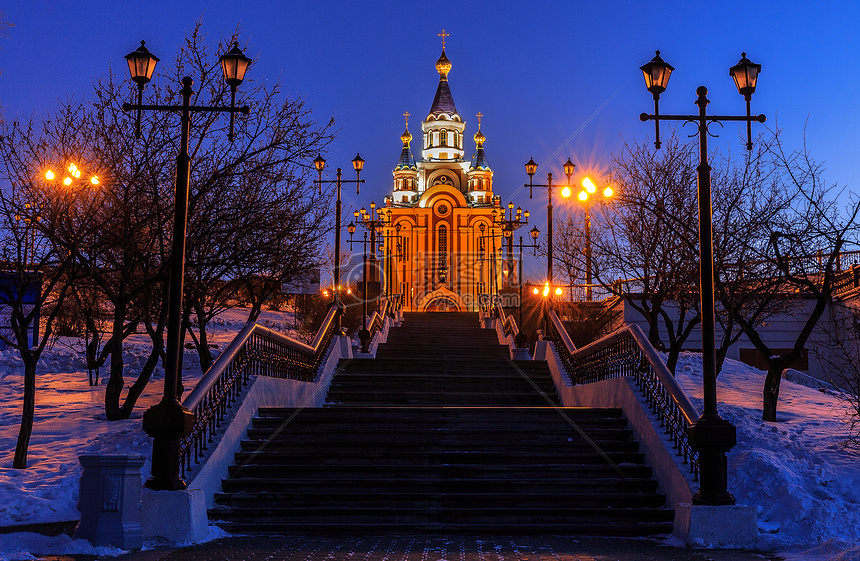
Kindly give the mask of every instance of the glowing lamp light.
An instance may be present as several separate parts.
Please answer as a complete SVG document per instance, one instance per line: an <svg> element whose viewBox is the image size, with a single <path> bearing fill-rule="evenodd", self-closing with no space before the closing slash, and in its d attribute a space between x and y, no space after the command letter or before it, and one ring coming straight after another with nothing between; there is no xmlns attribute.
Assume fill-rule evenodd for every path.
<svg viewBox="0 0 860 561"><path fill-rule="evenodd" d="M730 74L734 80L739 93L749 100L752 93L754 93L756 87L758 74L761 72L761 65L752 62L746 58L746 53L744 52L738 64L730 68Z"/></svg>
<svg viewBox="0 0 860 561"><path fill-rule="evenodd" d="M581 191L578 195L579 200L584 201L586 201L588 198L588 193L585 191Z"/></svg>
<svg viewBox="0 0 860 561"><path fill-rule="evenodd" d="M665 62L660 56L660 51L658 50L655 57L650 61L639 68L643 73L648 91L654 95L654 99L658 99L660 94L664 92L667 86L671 73L674 69L671 65Z"/></svg>
<svg viewBox="0 0 860 561"><path fill-rule="evenodd" d="M569 198L571 194L571 191L569 187L567 186L566 186L562 189L561 193L564 198Z"/></svg>
<svg viewBox="0 0 860 561"><path fill-rule="evenodd" d="M141 47L125 56L129 69L132 80L141 88L151 80L154 70L159 59L155 55L151 54L145 46L145 41L141 41Z"/></svg>
<svg viewBox="0 0 860 561"><path fill-rule="evenodd" d="M236 41L233 48L227 53L221 56L219 60L221 64L225 81L231 88L235 88L242 83L246 71L252 60L245 56Z"/></svg>
<svg viewBox="0 0 860 561"><path fill-rule="evenodd" d="M327 291L328 290L324 291L324 296L328 297L329 296L329 292Z"/></svg>
<svg viewBox="0 0 860 561"><path fill-rule="evenodd" d="M45 174L46 179L49 180L53 180L55 177L54 171L48 170Z"/></svg>
<svg viewBox="0 0 860 561"><path fill-rule="evenodd" d="M587 177L583 179L582 184L586 191L590 194L591 194L595 193L597 189L595 185L590 178Z"/></svg>
<svg viewBox="0 0 860 561"><path fill-rule="evenodd" d="M539 294L539 290L538 288L534 288L533 290L533 294L537 295Z"/></svg>
<svg viewBox="0 0 860 561"><path fill-rule="evenodd" d="M562 293L562 289L560 288L556 288L555 290L555 294L557 295L561 295Z"/></svg>
<svg viewBox="0 0 860 561"><path fill-rule="evenodd" d="M63 181L64 185L68 186L71 185L72 181L72 180L69 176L65 177Z"/></svg>
<svg viewBox="0 0 860 561"><path fill-rule="evenodd" d="M611 187L606 187L603 193L605 197L609 198L613 196L614 193Z"/></svg>
<svg viewBox="0 0 860 561"><path fill-rule="evenodd" d="M92 185L98 185L100 182L98 176L94 176L92 177L91 177L90 181Z"/></svg>
<svg viewBox="0 0 860 561"><path fill-rule="evenodd" d="M348 287L347 292L347 294L350 295L352 294L351 288L350 290Z"/></svg>

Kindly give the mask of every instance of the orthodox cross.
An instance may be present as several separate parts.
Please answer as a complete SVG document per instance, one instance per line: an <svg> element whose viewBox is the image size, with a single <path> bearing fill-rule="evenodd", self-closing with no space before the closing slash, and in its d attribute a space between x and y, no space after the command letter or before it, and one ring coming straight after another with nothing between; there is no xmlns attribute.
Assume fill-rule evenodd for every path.
<svg viewBox="0 0 860 561"><path fill-rule="evenodd" d="M410 114L408 111L403 114L403 115L405 118L406 124L407 129L408 127L408 119L410 115Z"/></svg>
<svg viewBox="0 0 860 561"><path fill-rule="evenodd" d="M442 44L443 50L445 49L446 37L450 36L450 34L446 33L444 29L443 28L442 33L438 34L436 34L442 38Z"/></svg>
<svg viewBox="0 0 860 561"><path fill-rule="evenodd" d="M484 115L480 112L476 114L476 116L478 119L479 131L481 127L481 120L483 116Z"/></svg>

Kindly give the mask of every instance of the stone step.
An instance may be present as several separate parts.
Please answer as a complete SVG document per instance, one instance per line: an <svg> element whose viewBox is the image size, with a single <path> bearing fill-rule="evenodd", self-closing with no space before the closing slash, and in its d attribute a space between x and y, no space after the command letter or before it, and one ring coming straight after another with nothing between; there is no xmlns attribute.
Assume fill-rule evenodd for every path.
<svg viewBox="0 0 860 561"><path fill-rule="evenodd" d="M395 533L474 535L567 535L629 537L636 537L671 534L673 527L670 521L657 522L641 521L633 523L613 523L593 522L573 523L567 522L533 523L525 524L519 521L499 520L490 525L479 523L463 522L456 524L438 522L428 523L404 523L395 515L390 519L367 523L354 522L350 520L342 521L336 524L322 524L315 522L303 522L266 521L254 519L241 522L222 520L215 523L227 532L235 534L258 535L300 535L304 536L353 535L381 535Z"/></svg>

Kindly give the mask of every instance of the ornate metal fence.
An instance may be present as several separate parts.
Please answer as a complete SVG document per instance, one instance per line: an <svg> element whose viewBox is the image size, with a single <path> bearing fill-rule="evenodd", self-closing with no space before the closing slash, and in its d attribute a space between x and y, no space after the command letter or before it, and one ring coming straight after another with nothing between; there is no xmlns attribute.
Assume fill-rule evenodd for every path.
<svg viewBox="0 0 860 561"><path fill-rule="evenodd" d="M256 323L248 323L218 358L181 405L195 414L195 420L190 432L180 440L180 463L183 473L191 467L192 461L198 463L230 408L236 401L251 376L264 376L312 382L317 379L319 369L329 353L330 346L335 335L337 308L332 304L312 343L308 345L292 339ZM384 298L382 314L374 311L374 323L378 315L380 324L386 315L398 309L399 297Z"/></svg>
<svg viewBox="0 0 860 561"><path fill-rule="evenodd" d="M685 463L688 463L694 478L698 479L699 464L698 453L694 451L688 436L687 429L700 415L638 326L627 326L580 349L576 349L555 312L550 310L551 321L547 338L552 341L572 384L577 385L630 376L634 378L639 389Z"/></svg>
<svg viewBox="0 0 860 561"><path fill-rule="evenodd" d="M318 368L325 356L334 334L337 309L332 305L321 326L312 345L303 344L255 323L247 324L220 356L183 403L184 407L195 414L195 421L190 432L180 440L180 454L183 471L191 466L191 461L198 462L215 432L225 417L228 410L253 375L311 381L315 379Z"/></svg>
<svg viewBox="0 0 860 561"><path fill-rule="evenodd" d="M497 295L492 298L492 309L496 316L501 320L503 331L505 336L515 337L519 333L519 329L513 316L506 314L501 300Z"/></svg>

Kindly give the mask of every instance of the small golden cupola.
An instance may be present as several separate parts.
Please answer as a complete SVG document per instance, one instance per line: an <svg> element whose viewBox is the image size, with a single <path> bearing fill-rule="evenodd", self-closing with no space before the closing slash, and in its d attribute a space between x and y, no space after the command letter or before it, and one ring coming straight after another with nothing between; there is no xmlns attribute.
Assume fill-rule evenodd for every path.
<svg viewBox="0 0 860 561"><path fill-rule="evenodd" d="M471 161L467 174L469 187L468 194L468 198L471 204L476 205L491 204L493 199L492 186L492 182L493 172L488 163L485 155L483 145L486 139L481 129L481 121L483 114L479 112L476 116L478 119L478 130L473 137L476 144L476 149Z"/></svg>
<svg viewBox="0 0 860 561"><path fill-rule="evenodd" d="M408 118L410 114L407 111L404 115L406 122L406 129L400 137L403 144L401 154L397 166L393 169L394 183L394 192L391 200L396 204L408 204L413 203L417 195L418 183L418 169L410 147L413 136L408 129Z"/></svg>

